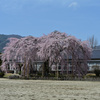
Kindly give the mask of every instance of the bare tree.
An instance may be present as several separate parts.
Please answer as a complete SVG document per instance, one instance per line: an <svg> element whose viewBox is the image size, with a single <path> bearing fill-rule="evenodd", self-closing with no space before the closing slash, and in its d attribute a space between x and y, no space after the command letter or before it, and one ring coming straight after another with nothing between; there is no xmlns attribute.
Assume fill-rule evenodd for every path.
<svg viewBox="0 0 100 100"><path fill-rule="evenodd" d="M95 49L98 44L98 40L94 37L94 35L88 39L89 42L92 49Z"/></svg>

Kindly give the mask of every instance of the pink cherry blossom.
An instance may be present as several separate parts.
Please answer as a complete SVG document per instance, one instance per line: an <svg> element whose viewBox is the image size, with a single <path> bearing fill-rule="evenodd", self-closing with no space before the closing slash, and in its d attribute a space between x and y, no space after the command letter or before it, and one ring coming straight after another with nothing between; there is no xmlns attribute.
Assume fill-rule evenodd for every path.
<svg viewBox="0 0 100 100"><path fill-rule="evenodd" d="M56 31L38 38L30 36L19 39L13 38L8 39L11 41L6 45L6 46L2 55L2 59L3 63L1 67L2 67L3 70L7 70L7 68L8 64L12 64L13 68L17 69L20 67L16 65L19 63L22 63L23 65L21 69L23 74L29 74L31 66L34 66L32 65L37 63L36 62L40 61L44 62L48 61L49 62L49 66L48 67L52 69L52 65L53 67L55 64L55 68L54 66L53 69L58 69L58 65L61 65L62 72L63 70L67 70L68 72L69 66L69 59L71 59L72 71L73 74L76 75L83 75L87 73L88 68L87 64L87 60L90 59L92 49L91 51L91 49L88 42L86 41L82 41L73 36L69 36L65 33L61 33L61 32ZM34 67L33 69L35 69Z"/></svg>

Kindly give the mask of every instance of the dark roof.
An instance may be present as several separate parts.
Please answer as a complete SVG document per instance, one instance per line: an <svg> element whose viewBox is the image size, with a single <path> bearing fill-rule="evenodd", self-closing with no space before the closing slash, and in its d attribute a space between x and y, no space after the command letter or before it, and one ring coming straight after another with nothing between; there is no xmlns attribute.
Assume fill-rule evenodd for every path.
<svg viewBox="0 0 100 100"><path fill-rule="evenodd" d="M95 49L92 51L91 58L91 59L96 60L100 60L100 49ZM67 59L67 56L65 54L65 59ZM72 59L70 56L69 59Z"/></svg>
<svg viewBox="0 0 100 100"><path fill-rule="evenodd" d="M96 49L92 51L91 59L100 59L100 49Z"/></svg>

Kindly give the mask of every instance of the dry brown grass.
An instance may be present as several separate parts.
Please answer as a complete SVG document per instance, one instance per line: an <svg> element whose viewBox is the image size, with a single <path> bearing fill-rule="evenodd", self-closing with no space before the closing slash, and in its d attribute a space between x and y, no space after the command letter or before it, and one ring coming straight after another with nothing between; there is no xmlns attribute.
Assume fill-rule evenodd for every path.
<svg viewBox="0 0 100 100"><path fill-rule="evenodd" d="M41 80L14 80L4 79L0 79L0 100L100 100L100 82L95 82L79 81L57 81Z"/></svg>

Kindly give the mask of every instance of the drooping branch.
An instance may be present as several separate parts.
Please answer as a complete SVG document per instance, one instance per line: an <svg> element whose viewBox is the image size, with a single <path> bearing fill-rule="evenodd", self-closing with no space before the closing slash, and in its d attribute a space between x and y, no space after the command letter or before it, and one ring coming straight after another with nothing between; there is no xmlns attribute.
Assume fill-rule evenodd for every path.
<svg viewBox="0 0 100 100"><path fill-rule="evenodd" d="M71 59L73 68L72 69L73 74L76 75L78 73L82 75L86 73L87 69L87 63L86 63L89 58L90 58L91 52L92 51L90 47L86 41L83 41L83 42L73 36L69 36L65 33L60 33L62 32L55 31L50 34L37 38L30 36L19 39L11 39L11 40L4 49L4 53L2 55L3 64L2 65L3 69L8 69L5 66L9 63L13 63L19 62L23 64L23 68L22 68L24 72L24 76L27 72L27 76L28 76L30 71L31 65L34 64L34 65L37 64L33 62L36 62L41 61L46 62L47 60L49 64L45 67L44 66L44 71L45 69L50 67L52 70L52 65L56 64L56 65L61 65L62 70L64 65L65 67L67 61L67 73L68 75L69 59ZM83 64L81 67L79 63L78 63L81 59ZM58 66L56 66L57 74L59 70ZM85 72L83 71L84 69L85 71ZM16 65L15 67L17 67ZM35 69L34 67L33 69Z"/></svg>

